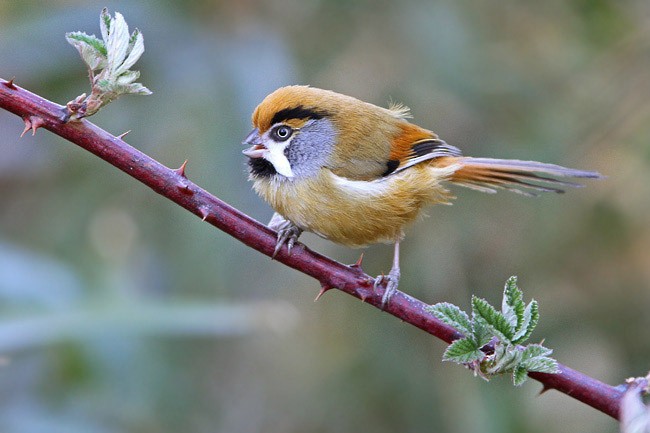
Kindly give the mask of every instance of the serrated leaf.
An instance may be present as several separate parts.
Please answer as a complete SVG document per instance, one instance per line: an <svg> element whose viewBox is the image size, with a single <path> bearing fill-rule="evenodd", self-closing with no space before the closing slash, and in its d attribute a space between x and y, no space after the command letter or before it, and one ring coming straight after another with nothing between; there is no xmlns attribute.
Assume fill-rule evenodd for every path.
<svg viewBox="0 0 650 433"><path fill-rule="evenodd" d="M443 361L450 361L458 363L468 363L482 359L485 355L475 343L475 342L468 338L464 338L455 341L447 347L443 355Z"/></svg>
<svg viewBox="0 0 650 433"><path fill-rule="evenodd" d="M137 28L131 36L127 50L127 56L123 63L116 69L116 74L121 74L126 71L136 63L144 52L144 43L142 35Z"/></svg>
<svg viewBox="0 0 650 433"><path fill-rule="evenodd" d="M489 330L482 321L478 320L472 320L472 333L474 340L478 346L478 347L482 347L489 343L492 339L492 335Z"/></svg>
<svg viewBox="0 0 650 433"><path fill-rule="evenodd" d="M521 367L516 367L513 369L512 376L514 386L520 386L524 383L525 383L528 378L528 373L526 369Z"/></svg>
<svg viewBox="0 0 650 433"><path fill-rule="evenodd" d="M518 330L521 325L523 319L525 304L523 301L523 293L517 286L517 276L512 276L507 281L505 285L502 303L502 313L514 330Z"/></svg>
<svg viewBox="0 0 650 433"><path fill-rule="evenodd" d="M522 353L522 360L526 360L531 358L543 356L548 356L552 354L553 350L546 347L540 344L528 344L524 349Z"/></svg>
<svg viewBox="0 0 650 433"><path fill-rule="evenodd" d="M526 368L528 371L532 371L552 374L556 374L560 372L558 363L555 359L548 357L535 357L537 358L532 358L524 363L522 363L522 367Z"/></svg>
<svg viewBox="0 0 650 433"><path fill-rule="evenodd" d="M71 32L66 34L66 39L72 46L76 48L84 62L90 70L94 71L105 67L106 63L106 59L105 54L106 50L103 42L98 39L93 35L88 35L82 32Z"/></svg>
<svg viewBox="0 0 650 433"><path fill-rule="evenodd" d="M112 18L108 12L108 8L104 7L101 12L100 17L100 28L103 40L106 41L108 40L111 26Z"/></svg>
<svg viewBox="0 0 650 433"><path fill-rule="evenodd" d="M100 54L104 56L106 55L106 48L104 42L93 35L89 35L83 32L78 31L76 32L70 32L65 35L69 43L76 47L75 43L83 43L88 45L95 50Z"/></svg>
<svg viewBox="0 0 650 433"><path fill-rule="evenodd" d="M128 26L123 16L119 12L115 12L115 18L112 20L108 40L106 41L108 64L108 68L112 73L118 69L123 63L126 57L130 39Z"/></svg>
<svg viewBox="0 0 650 433"><path fill-rule="evenodd" d="M548 373L558 373L559 371L557 361L549 356L553 352L551 349L547 348L540 344L529 344L523 351L520 366L528 371L534 371Z"/></svg>
<svg viewBox="0 0 650 433"><path fill-rule="evenodd" d="M515 334L513 337L513 342L516 344L520 344L526 341L530 336L536 327L539 321L539 316L538 303L533 299L526 307L524 312L523 319L522 323L519 330Z"/></svg>
<svg viewBox="0 0 650 433"><path fill-rule="evenodd" d="M472 336L473 332L472 325L468 315L454 304L443 302L427 307L427 310L437 318L446 324L453 327L467 337Z"/></svg>
<svg viewBox="0 0 650 433"><path fill-rule="evenodd" d="M504 343L510 343L513 333L513 329L501 312L499 312L484 299L473 296L472 299L472 309L475 319L481 320L486 327L500 340Z"/></svg>
<svg viewBox="0 0 650 433"><path fill-rule="evenodd" d="M132 83L139 78L140 74L139 71L127 71L123 73L116 79L116 83L119 85L125 86L130 84Z"/></svg>
<svg viewBox="0 0 650 433"><path fill-rule="evenodd" d="M127 86L128 88L126 93L132 94L147 95L151 95L152 91L140 83L133 83Z"/></svg>

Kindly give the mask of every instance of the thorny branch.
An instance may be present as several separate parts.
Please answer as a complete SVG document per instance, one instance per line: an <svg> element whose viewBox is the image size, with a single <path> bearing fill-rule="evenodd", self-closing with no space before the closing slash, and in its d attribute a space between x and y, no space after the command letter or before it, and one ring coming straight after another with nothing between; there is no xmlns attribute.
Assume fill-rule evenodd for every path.
<svg viewBox="0 0 650 433"><path fill-rule="evenodd" d="M175 170L165 166L132 147L118 137L112 135L85 119L75 122L63 122L66 112L65 108L19 87L11 81L0 80L0 107L21 117L25 124L25 132L42 127L91 152L212 225L269 257L273 254L276 242L275 232L225 203L187 179L184 172L184 165ZM371 277L363 272L359 265L347 266L314 252L301 244L297 244L288 256L285 247L275 256L276 260L318 280L321 286L321 294L335 288L362 300L366 303L380 309L384 286L374 291ZM625 386L613 387L559 363L560 374L529 373L530 377L542 383L543 391L554 389L572 397L614 418L619 419L619 406L625 390ZM449 343L463 336L459 332L435 318L426 310L427 304L398 290L393 296L384 311Z"/></svg>

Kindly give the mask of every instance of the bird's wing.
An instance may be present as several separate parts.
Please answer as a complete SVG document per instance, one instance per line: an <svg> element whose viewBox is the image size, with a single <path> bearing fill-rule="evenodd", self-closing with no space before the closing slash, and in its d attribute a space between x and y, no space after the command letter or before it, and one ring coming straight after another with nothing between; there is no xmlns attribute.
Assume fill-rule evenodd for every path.
<svg viewBox="0 0 650 433"><path fill-rule="evenodd" d="M392 129L389 133L388 127L383 130L370 132L362 137L356 137L358 143L353 152L347 153L347 159L329 167L336 175L355 180L366 180L370 181L388 177L421 163L443 157L458 157L462 155L460 150L440 139L435 133L417 126L406 121L401 121L397 125L391 124Z"/></svg>
<svg viewBox="0 0 650 433"><path fill-rule="evenodd" d="M458 157L463 154L459 149L438 138L427 138L415 142L410 145L407 153L400 160L391 160L392 166L382 175L386 176L400 172L408 168L426 161L444 157Z"/></svg>

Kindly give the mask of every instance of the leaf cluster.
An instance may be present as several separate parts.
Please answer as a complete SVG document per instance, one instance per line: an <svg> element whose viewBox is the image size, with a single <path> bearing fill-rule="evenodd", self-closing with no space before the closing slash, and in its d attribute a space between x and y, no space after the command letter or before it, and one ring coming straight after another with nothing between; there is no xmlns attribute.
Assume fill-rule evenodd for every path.
<svg viewBox="0 0 650 433"><path fill-rule="evenodd" d="M152 92L140 83L135 82L140 76L139 71L130 70L144 52L144 43L142 33L137 29L129 35L129 29L124 17L116 11L114 19L110 15L105 7L100 14L100 24L102 39L82 32L71 32L66 34L67 41L77 49L88 68L92 88L90 96L83 94L67 104L69 114L68 119L78 119L92 115L104 106L124 94L135 94L148 95Z"/></svg>
<svg viewBox="0 0 650 433"><path fill-rule="evenodd" d="M514 385L521 385L526 381L528 372L534 371L549 373L559 373L557 361L550 357L552 351L540 344L521 345L529 338L539 321L538 303L533 299L527 306L523 300L523 293L517 286L517 279L513 276L508 279L504 289L501 310L499 311L484 299L472 296L472 310L470 315L451 303L439 303L429 307L429 311L440 320L464 334L464 338L458 339L448 346L443 356L443 360L466 365L473 369L475 373L487 380L497 374L511 374ZM491 353L486 349L489 343L493 344Z"/></svg>

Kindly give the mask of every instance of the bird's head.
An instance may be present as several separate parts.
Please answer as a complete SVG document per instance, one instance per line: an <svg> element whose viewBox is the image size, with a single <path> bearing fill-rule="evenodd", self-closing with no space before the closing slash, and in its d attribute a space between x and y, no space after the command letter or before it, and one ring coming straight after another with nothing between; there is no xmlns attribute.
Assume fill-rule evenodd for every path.
<svg viewBox="0 0 650 433"><path fill-rule="evenodd" d="M287 86L279 89L267 96L254 111L252 118L254 129L245 139L243 143L249 147L242 152L249 157L249 171L254 178L277 177L281 179L298 179L313 176L325 165L334 148L337 138L337 129L333 121L336 105L341 103L335 100L339 95L329 91L303 86Z"/></svg>

